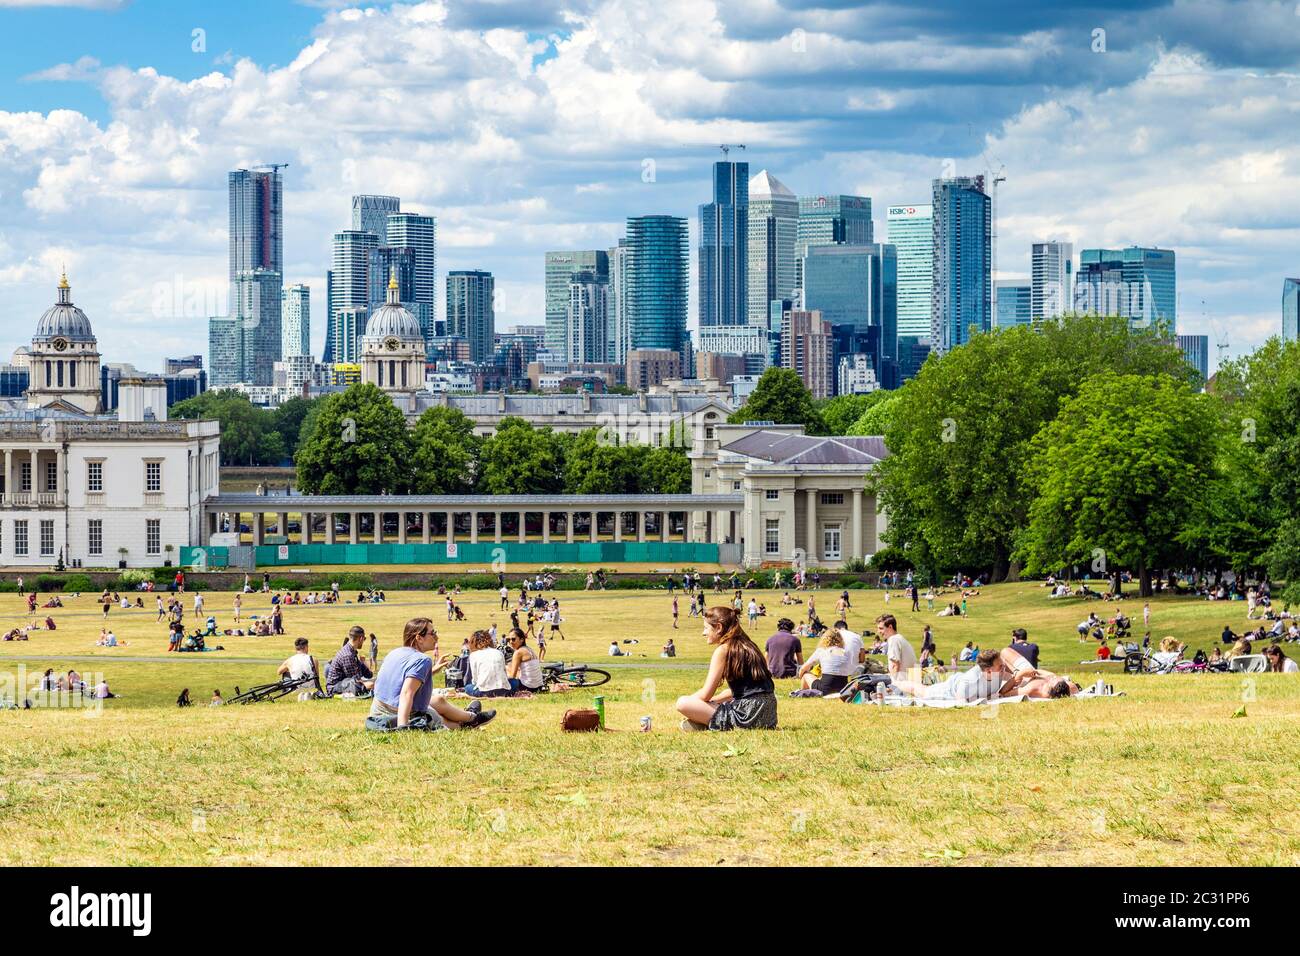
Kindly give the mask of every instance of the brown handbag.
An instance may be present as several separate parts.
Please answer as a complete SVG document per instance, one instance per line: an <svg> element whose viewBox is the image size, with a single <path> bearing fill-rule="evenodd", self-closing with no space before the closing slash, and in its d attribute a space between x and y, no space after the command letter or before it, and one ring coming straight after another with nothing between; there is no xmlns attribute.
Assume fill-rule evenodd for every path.
<svg viewBox="0 0 1300 956"><path fill-rule="evenodd" d="M564 714L561 721L561 730L567 732L591 732L600 730L598 712L593 709L568 709Z"/></svg>

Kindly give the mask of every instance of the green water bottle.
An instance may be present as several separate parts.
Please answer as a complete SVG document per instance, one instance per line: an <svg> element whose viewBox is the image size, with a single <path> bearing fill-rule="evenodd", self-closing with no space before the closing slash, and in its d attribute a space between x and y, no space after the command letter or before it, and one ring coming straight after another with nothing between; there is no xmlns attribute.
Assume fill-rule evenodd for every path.
<svg viewBox="0 0 1300 956"><path fill-rule="evenodd" d="M593 701L594 709L598 712L599 728L605 730L605 700L604 696L594 696Z"/></svg>

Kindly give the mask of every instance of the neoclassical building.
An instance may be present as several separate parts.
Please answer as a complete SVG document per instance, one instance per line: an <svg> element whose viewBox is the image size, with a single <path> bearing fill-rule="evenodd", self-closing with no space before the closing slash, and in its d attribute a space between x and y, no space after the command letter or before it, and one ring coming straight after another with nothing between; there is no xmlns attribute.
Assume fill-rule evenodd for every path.
<svg viewBox="0 0 1300 956"><path fill-rule="evenodd" d="M61 559L70 567L158 566L184 546L199 542L203 499L219 492L219 427L217 422L167 421L166 384L160 379L133 378L120 381L118 412L103 414L100 401L100 354L90 320L73 302L66 275L58 283L56 302L38 320L30 351L30 386L24 398L0 400L0 449L3 459L0 485L0 567L50 567Z"/></svg>
<svg viewBox="0 0 1300 956"><path fill-rule="evenodd" d="M719 424L711 437L697 438L692 453L692 493L701 496L740 494L744 500L739 509L695 512L693 539L740 546L741 561L748 566L789 563L834 568L850 558L866 558L877 551L886 525L885 515L865 486L869 473L889 454L880 436L807 436L799 425Z"/></svg>
<svg viewBox="0 0 1300 956"><path fill-rule="evenodd" d="M426 349L424 337L417 317L400 303L397 276L395 267L390 276L385 304L376 309L368 320L363 338L361 352L362 382L375 384L386 393L403 412L409 415L415 410L415 395L424 389L425 357Z"/></svg>

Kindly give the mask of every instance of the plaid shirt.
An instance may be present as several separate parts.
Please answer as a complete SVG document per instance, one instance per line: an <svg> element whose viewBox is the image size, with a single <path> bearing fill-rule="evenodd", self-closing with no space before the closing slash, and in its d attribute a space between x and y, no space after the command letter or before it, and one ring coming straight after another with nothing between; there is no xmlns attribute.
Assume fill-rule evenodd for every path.
<svg viewBox="0 0 1300 956"><path fill-rule="evenodd" d="M327 688L332 687L348 678L361 678L368 679L372 677L372 673L369 668L360 658L353 646L348 641L337 653L327 666L326 675Z"/></svg>

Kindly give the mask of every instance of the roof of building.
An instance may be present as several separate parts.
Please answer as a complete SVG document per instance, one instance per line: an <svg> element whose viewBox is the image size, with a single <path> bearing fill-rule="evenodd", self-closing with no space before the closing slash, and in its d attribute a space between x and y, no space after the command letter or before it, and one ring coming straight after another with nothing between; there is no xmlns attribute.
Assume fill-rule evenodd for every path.
<svg viewBox="0 0 1300 956"><path fill-rule="evenodd" d="M70 297L70 287L65 273L58 284L58 301L39 318L33 339L36 343L61 338L74 342L94 342L95 338L89 319L82 310L73 304Z"/></svg>
<svg viewBox="0 0 1300 956"><path fill-rule="evenodd" d="M496 394L461 395L446 394L446 403L471 417L506 415L525 417L567 415L575 416L609 414L688 414L715 403L728 412L731 407L714 395L677 393L675 413L672 394L644 395L645 409L641 410L641 396L599 394L589 395L590 409L584 408L584 396L580 394L505 394L503 411L499 410L501 396ZM421 408L441 403L442 395L422 393L416 397Z"/></svg>
<svg viewBox="0 0 1300 956"><path fill-rule="evenodd" d="M750 179L748 192L751 199L758 198L787 198L792 200L796 199L795 194L786 186L764 169Z"/></svg>
<svg viewBox="0 0 1300 956"><path fill-rule="evenodd" d="M418 495L259 495L252 493L226 493L204 499L206 511L276 511L291 504L294 509L327 511L331 508L363 508L379 510L424 509L432 511L447 508L484 511L499 509L506 511L535 509L560 510L634 510L643 505L646 509L693 510L743 505L744 494L687 495L683 494L578 495L562 494L536 495L454 495L440 496Z"/></svg>
<svg viewBox="0 0 1300 956"><path fill-rule="evenodd" d="M812 436L760 429L721 447L721 451L758 459L777 465L874 465L889 455L881 436Z"/></svg>

